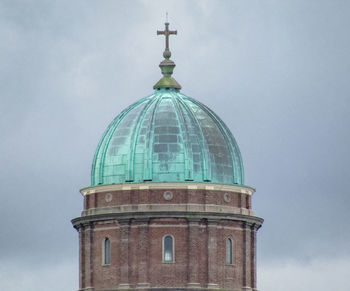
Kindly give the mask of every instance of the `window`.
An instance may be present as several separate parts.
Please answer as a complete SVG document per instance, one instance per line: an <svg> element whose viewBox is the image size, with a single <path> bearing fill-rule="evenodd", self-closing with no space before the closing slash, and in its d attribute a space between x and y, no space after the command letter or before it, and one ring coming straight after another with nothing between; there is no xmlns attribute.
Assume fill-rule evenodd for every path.
<svg viewBox="0 0 350 291"><path fill-rule="evenodd" d="M163 237L163 261L166 262L173 262L174 260L174 240L172 236L171 235L167 235Z"/></svg>
<svg viewBox="0 0 350 291"><path fill-rule="evenodd" d="M103 264L108 265L110 264L110 240L109 238L105 238L103 248L103 256L104 254Z"/></svg>
<svg viewBox="0 0 350 291"><path fill-rule="evenodd" d="M226 264L233 264L233 245L232 240L231 238L227 238L226 241Z"/></svg>

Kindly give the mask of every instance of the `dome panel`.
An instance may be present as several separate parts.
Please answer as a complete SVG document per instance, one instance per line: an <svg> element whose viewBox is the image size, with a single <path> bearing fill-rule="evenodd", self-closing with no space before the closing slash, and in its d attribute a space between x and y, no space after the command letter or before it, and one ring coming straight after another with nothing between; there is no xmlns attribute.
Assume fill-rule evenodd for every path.
<svg viewBox="0 0 350 291"><path fill-rule="evenodd" d="M92 186L110 184L152 182L200 182L226 184L244 184L243 166L239 149L231 133L224 124L209 108L189 97L175 90L159 89L153 94L143 99L126 109L113 120L102 137L95 154L92 170Z"/></svg>
<svg viewBox="0 0 350 291"><path fill-rule="evenodd" d="M175 180L183 181L184 179L185 157L183 143L182 132L173 102L170 97L165 97L160 100L155 118L153 130L153 144L152 167L153 171L152 180L163 182Z"/></svg>
<svg viewBox="0 0 350 291"><path fill-rule="evenodd" d="M204 138L209 152L210 176L207 180L221 181L225 184L233 183L232 182L233 173L232 168L232 157L230 153L229 146L228 142L225 139L225 134L222 132L221 125L216 122L208 113L196 104L187 100L186 103L193 112L197 119Z"/></svg>

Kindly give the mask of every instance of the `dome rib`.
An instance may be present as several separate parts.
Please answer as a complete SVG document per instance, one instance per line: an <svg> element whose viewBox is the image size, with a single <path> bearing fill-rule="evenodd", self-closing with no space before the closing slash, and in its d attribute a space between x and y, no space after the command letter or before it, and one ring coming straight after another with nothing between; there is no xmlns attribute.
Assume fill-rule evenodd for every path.
<svg viewBox="0 0 350 291"><path fill-rule="evenodd" d="M131 182L134 181L134 163L136 151L137 138L134 136L138 137L140 132L141 125L143 122L145 116L151 106L156 100L152 98L150 98L148 102L142 110L142 112L139 116L136 124L136 128L134 129L132 134L131 141L132 144L129 159L128 170L126 180L127 182Z"/></svg>
<svg viewBox="0 0 350 291"><path fill-rule="evenodd" d="M97 161L99 154L101 154L101 162L99 166L100 170L98 171L99 175L98 183L96 183L96 175L92 174L93 184L104 184L104 169L106 158L106 156L110 142L118 127L128 113L139 106L154 94L152 94L144 98L143 98L132 104L120 113L110 124L104 133L99 143L95 154L93 163L92 172L95 174Z"/></svg>
<svg viewBox="0 0 350 291"><path fill-rule="evenodd" d="M181 98L179 98L179 102L189 115L189 117L195 124L197 129L200 136L199 138L197 134L197 139L200 139L199 143L201 144L201 152L202 156L203 178L204 181L211 181L210 161L208 145L203 141L205 140L203 132L200 125L191 108L184 103L182 99L183 97L181 93Z"/></svg>
<svg viewBox="0 0 350 291"><path fill-rule="evenodd" d="M149 132L147 141L147 148L148 156L147 158L145 154L144 167L143 180L146 181L152 181L153 173L153 169L152 158L153 154L154 134L154 127L155 117L159 107L159 104L161 100L159 97L160 94L155 94L155 96L153 97L156 101L154 108L151 115L151 121L148 128L149 128L148 132Z"/></svg>
<svg viewBox="0 0 350 291"><path fill-rule="evenodd" d="M189 132L184 119L183 112L180 110L178 102L179 98L171 92L171 99L174 105L176 114L179 121L179 124L182 130L181 131L181 135L183 140L185 144L184 150L185 178L186 181L193 181L193 165L190 161L189 157L192 156L192 151L189 142L189 135L188 137Z"/></svg>
<svg viewBox="0 0 350 291"><path fill-rule="evenodd" d="M238 167L237 162L235 157L238 156L240 161L238 162L240 169L243 169L241 155L239 151L233 149L233 148L238 149L238 146L230 131L229 130L226 125L213 111L203 104L193 99L193 102L202 108L213 120L216 124L218 129L222 132L222 136L223 136L229 149L231 157L233 168L233 174L232 179L234 184L242 184L244 183L242 175L236 175L236 173L238 174L242 171L238 171ZM233 142L234 146L232 144Z"/></svg>
<svg viewBox="0 0 350 291"><path fill-rule="evenodd" d="M103 173L104 173L103 169L105 162L105 158L108 146L111 138L116 129L127 113L136 106L144 101L143 99L142 99L137 102L131 105L119 114L110 124L107 128L102 137L98 145L94 158L92 170L92 185L96 184L96 182L95 180L96 178L94 174L96 170L97 161L98 157L101 152L101 149L103 149L102 152L101 164L99 165L101 169L99 171L99 183L97 183L98 184L102 184L103 182Z"/></svg>
<svg viewBox="0 0 350 291"><path fill-rule="evenodd" d="M223 128L226 131L226 135L230 142L228 143L230 146L231 151L233 154L233 163L235 171L234 173L234 183L243 185L244 183L244 168L240 151L237 143L234 137L231 133L226 124L222 122ZM236 176L235 173L236 173L238 174Z"/></svg>

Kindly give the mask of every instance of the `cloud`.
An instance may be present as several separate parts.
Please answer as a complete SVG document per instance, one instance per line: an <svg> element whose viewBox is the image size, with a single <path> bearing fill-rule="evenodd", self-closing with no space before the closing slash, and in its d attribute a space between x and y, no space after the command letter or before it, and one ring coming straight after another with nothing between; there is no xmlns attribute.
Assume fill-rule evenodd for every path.
<svg viewBox="0 0 350 291"><path fill-rule="evenodd" d="M158 65L162 58L164 39L156 36L156 29L163 29L165 11L169 11L170 29L178 29L178 35L170 40L172 56L177 66L173 76L183 87L182 92L208 105L225 121L235 136L242 152L248 185L258 188L253 200L254 212L266 220L258 235L258 252L264 262L294 258L301 263L267 264L258 272L266 287L274 271L281 271L281 277L293 271L298 277L310 271L310 278L326 282L326 277L319 278L315 275L324 271L316 262L327 263L329 255L347 253L350 234L345 229L350 220L349 169L350 128L349 100L350 48L348 3L343 1L259 1L95 1L0 1L0 73L1 85L0 128L0 162L1 212L0 257L7 270L2 268L7 283L17 272L30 287L31 278L38 279L40 272L48 273L41 263L45 260L53 261L57 255L68 258L78 254L77 245L78 236L68 220L79 215L82 207L82 198L78 192L79 188L88 186L92 159L98 141L109 122L127 106L152 92L152 87L161 77ZM53 263L51 270L61 272L71 272L71 267ZM22 257L34 263L23 265L17 258ZM335 265L345 263L338 259L328 261ZM2 290L14 290L8 285L1 285Z"/></svg>
<svg viewBox="0 0 350 291"><path fill-rule="evenodd" d="M57 262L48 265L44 258L40 258L36 263L34 268L22 262L6 261L2 261L0 267L0 290L20 291L24 290L47 291L48 289L51 291L76 290L78 289L77 283L78 273L78 265L76 261L66 261L57 263Z"/></svg>
<svg viewBox="0 0 350 291"><path fill-rule="evenodd" d="M335 290L333 291L344 290L350 290L350 283L349 279L350 275L350 257L341 257L333 259L331 258L326 259L322 258L315 258L311 261L307 263L290 260L285 260L267 264L260 264L258 268L258 290L263 291L308 291L312 290L323 291Z"/></svg>

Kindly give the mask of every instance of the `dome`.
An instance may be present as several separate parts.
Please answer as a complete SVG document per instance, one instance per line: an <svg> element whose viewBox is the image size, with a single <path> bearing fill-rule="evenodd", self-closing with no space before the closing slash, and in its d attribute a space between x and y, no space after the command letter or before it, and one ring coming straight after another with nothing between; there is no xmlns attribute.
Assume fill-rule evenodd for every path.
<svg viewBox="0 0 350 291"><path fill-rule="evenodd" d="M242 161L239 149L230 131L220 118L210 109L196 100L185 95L173 88L161 88L156 89L153 94L140 100L119 114L108 127L99 143L95 155L92 168L92 186L111 184L155 182L187 182L244 185L244 174Z"/></svg>

